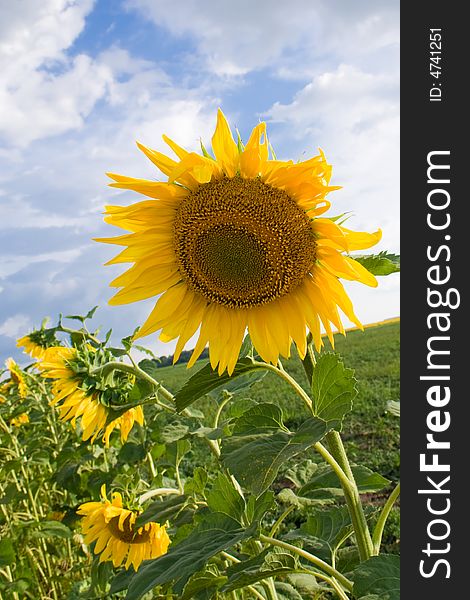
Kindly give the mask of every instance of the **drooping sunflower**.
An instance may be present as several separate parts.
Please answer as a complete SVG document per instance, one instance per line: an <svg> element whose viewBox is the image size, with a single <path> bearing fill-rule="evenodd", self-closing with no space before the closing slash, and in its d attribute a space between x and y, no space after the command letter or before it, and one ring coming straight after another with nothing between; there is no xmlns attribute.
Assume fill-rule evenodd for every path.
<svg viewBox="0 0 470 600"><path fill-rule="evenodd" d="M115 568L119 567L125 561L124 568L128 569L132 565L136 571L144 560L158 558L167 552L170 540L165 527L155 522L150 522L136 529L135 524L138 513L123 507L122 497L120 493L114 491L111 502L107 499L105 485L101 491L103 499L99 502L90 502L83 504L77 509L77 513L82 516L82 530L85 536L84 543L89 544L95 542L94 553L100 555L99 562L112 561Z"/></svg>
<svg viewBox="0 0 470 600"><path fill-rule="evenodd" d="M57 340L55 337L54 329L41 328L41 329L32 331L32 332L18 339L16 344L18 348L22 348L25 353L36 359L41 360L44 356L46 349L57 344Z"/></svg>
<svg viewBox="0 0 470 600"><path fill-rule="evenodd" d="M103 387L90 371L88 362L76 348L57 346L46 349L42 360L37 364L44 378L53 379L52 390L54 397L50 405L59 405L60 420L69 421L74 425L79 417L83 432L81 437L85 441L89 439L94 442L98 435L102 434L105 445L109 446L109 438L114 429L120 429L122 443L126 440L135 422L143 426L144 418L142 406L131 408L115 419L108 423L108 417L110 410L108 405L110 395L124 393L133 381L128 374L123 374L124 379L118 380L113 388L110 383Z"/></svg>
<svg viewBox="0 0 470 600"><path fill-rule="evenodd" d="M307 327L318 350L322 345L321 324L333 344L332 324L339 332L345 333L338 308L357 326L362 327L339 278L376 286L376 278L348 254L352 251L369 248L380 240L382 233L353 232L332 219L320 216L331 207L326 195L337 187L330 186L331 168L323 153L302 162L276 160L267 138L265 122L254 128L246 145L235 142L223 113L219 110L215 132L212 138L213 158L202 145L203 155L187 151L165 136L164 140L178 157L177 161L138 143L139 148L169 179L164 182L137 179L109 173L112 187L133 190L151 198L126 207L107 205L105 221L131 232L115 238L102 238L98 241L126 246L124 250L107 264L135 263L130 269L112 282L110 286L122 288L109 302L115 305L129 303L161 294L148 318L135 337L141 337L160 330L160 340L178 339L174 356L175 362L188 341L199 329L199 336L188 366L192 366L208 343L211 366L221 373L227 368L229 373L233 371L246 329L258 353L267 362L276 363L280 355L288 357L294 341L301 356L305 355Z"/></svg>
<svg viewBox="0 0 470 600"><path fill-rule="evenodd" d="M10 373L10 380L5 383L2 387L6 390L13 386L17 386L18 395L22 398L26 398L28 393L25 375L20 367L12 358L8 358L5 362L5 364Z"/></svg>

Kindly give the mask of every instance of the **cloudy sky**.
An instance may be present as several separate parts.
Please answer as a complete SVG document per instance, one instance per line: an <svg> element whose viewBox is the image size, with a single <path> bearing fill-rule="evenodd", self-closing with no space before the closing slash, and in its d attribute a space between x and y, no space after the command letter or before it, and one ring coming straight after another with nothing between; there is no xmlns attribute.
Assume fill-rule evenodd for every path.
<svg viewBox="0 0 470 600"><path fill-rule="evenodd" d="M268 121L268 132L279 159L312 157L320 146L334 167L333 183L344 188L330 195L333 215L352 210L349 228L371 230L382 227L384 236L379 248L399 252L399 102L399 0L293 0L286 2L239 0L148 0L17 0L0 3L0 358L19 357L14 340L48 316L55 322L59 313L82 313L99 303L94 325L113 329L116 340L132 332L153 307L153 300L113 308L106 305L112 291L107 284L122 271L121 267L102 267L117 249L90 241L92 237L113 235L119 231L103 223L101 213L105 203L127 204L136 200L133 194L107 188L106 170L138 177L156 178L160 176L135 146L136 140L163 151L162 132L192 151L198 149L200 136L209 145L219 105L245 138L260 119ZM347 287L363 323L399 315L399 275L383 278L375 291L355 283ZM161 354L170 354L173 347L148 337L144 342Z"/></svg>

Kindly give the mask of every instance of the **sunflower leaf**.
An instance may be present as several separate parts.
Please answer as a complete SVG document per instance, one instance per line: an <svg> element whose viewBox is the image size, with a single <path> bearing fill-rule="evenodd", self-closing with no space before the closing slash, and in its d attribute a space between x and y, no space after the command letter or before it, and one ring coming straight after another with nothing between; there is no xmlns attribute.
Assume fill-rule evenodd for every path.
<svg viewBox="0 0 470 600"><path fill-rule="evenodd" d="M242 358L237 363L231 377L226 372L219 376L216 370L213 370L209 364L206 365L192 376L176 394L175 399L177 410L181 411L201 397L216 389L225 389L231 392L239 391L250 387L256 382L263 378L266 372L264 367L254 364L252 360L248 358Z"/></svg>
<svg viewBox="0 0 470 600"><path fill-rule="evenodd" d="M332 353L322 353L318 358L313 370L312 379L312 407L314 415L326 421L330 421L335 423L335 429L341 430L342 422L345 415L352 410L353 401L357 395L357 391L355 387L356 381L353 370L345 367L339 355Z"/></svg>
<svg viewBox="0 0 470 600"><path fill-rule="evenodd" d="M355 598L362 599L374 597L374 595L382 600L400 600L400 560L398 556L390 554L383 554L378 556L374 556L357 566L354 571L352 577L354 582L353 593Z"/></svg>
<svg viewBox="0 0 470 600"><path fill-rule="evenodd" d="M400 271L400 256L383 251L375 255L352 255L351 258L352 258L364 266L371 274L379 276L383 276L398 272Z"/></svg>
<svg viewBox="0 0 470 600"><path fill-rule="evenodd" d="M302 486L297 492L299 496L314 499L328 499L336 489L339 493L341 489L337 476L333 470L329 465L320 465L317 470L308 483ZM351 467L356 484L360 493L371 493L380 491L389 485L390 481L379 474L362 465L352 465Z"/></svg>
<svg viewBox="0 0 470 600"><path fill-rule="evenodd" d="M245 530L237 520L233 519L225 514L207 511L198 525L189 535L175 546L170 546L168 553L157 559L144 563L132 579L128 589L127 600L139 600L145 594L158 585L174 582L173 587L175 594L180 595L192 575L202 570L210 559L221 551L227 550L238 543L253 536L256 530L255 524Z"/></svg>
<svg viewBox="0 0 470 600"><path fill-rule="evenodd" d="M181 600L209 600L214 597L218 590L227 580L227 576L220 574L216 566L211 565L210 568L205 568L203 572L195 573L190 579L184 588Z"/></svg>
<svg viewBox="0 0 470 600"><path fill-rule="evenodd" d="M284 538L287 540L302 540L309 548L313 548L313 553L324 560L330 561L337 549L353 532L351 521L348 510L346 506L335 506L328 509L316 509L313 515L309 516L306 522L302 524L300 528L289 532Z"/></svg>
<svg viewBox="0 0 470 600"><path fill-rule="evenodd" d="M216 512L224 513L240 521L245 511L245 502L243 498L235 488L233 483L229 477L223 473L219 473L210 491L207 495L207 503L210 509Z"/></svg>
<svg viewBox="0 0 470 600"><path fill-rule="evenodd" d="M260 554L248 560L236 564L230 567L227 571L229 578L222 591L228 592L251 585L269 577L289 574L301 569L301 567L298 557L284 550L275 547L265 550Z"/></svg>
<svg viewBox="0 0 470 600"><path fill-rule="evenodd" d="M277 405L262 403L248 410L236 421L232 436L223 440L221 459L224 464L243 486L258 495L265 491L274 481L281 466L285 461L301 453L321 439L331 428L330 424L316 417L312 417L303 422L299 429L295 432L289 431L282 422L282 412Z"/></svg>

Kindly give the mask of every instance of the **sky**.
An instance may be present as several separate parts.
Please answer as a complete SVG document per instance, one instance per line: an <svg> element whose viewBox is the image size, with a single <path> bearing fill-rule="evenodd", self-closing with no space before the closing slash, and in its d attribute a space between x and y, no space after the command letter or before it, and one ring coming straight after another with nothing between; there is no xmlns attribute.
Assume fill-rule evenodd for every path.
<svg viewBox="0 0 470 600"><path fill-rule="evenodd" d="M269 0L179 0L177 4L168 0L20 0L0 3L0 360L11 356L24 363L14 341L49 317L52 325L61 314L83 314L96 305L100 305L91 325L112 331L116 342L142 324L156 299L115 307L106 305L113 292L108 283L122 271L122 265L103 266L116 252L116 247L95 243L92 238L123 233L102 221L104 204L127 204L143 199L132 193L107 187L105 172L111 171L135 177L165 179L136 147L136 140L156 149L168 151L161 138L164 133L189 150L199 151L200 138L209 146L219 106L245 139L260 120L268 122L268 135L279 159L306 159L322 148L333 167L332 184L344 186L328 196L333 205L327 216L350 212L349 228L368 231L383 230L383 240L373 250L399 251L399 0L292 0L288 3ZM345 285L364 324L399 315L399 274L380 279L376 290L354 283ZM141 341L160 355L172 353L175 344L159 342L155 334Z"/></svg>

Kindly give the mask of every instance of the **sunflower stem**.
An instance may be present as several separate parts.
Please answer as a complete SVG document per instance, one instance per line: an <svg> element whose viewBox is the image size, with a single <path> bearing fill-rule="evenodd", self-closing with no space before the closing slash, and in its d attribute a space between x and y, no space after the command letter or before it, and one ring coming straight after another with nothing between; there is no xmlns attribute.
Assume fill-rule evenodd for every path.
<svg viewBox="0 0 470 600"><path fill-rule="evenodd" d="M382 510L373 532L372 539L374 547L374 554L378 555L380 551L381 544L383 532L386 522L395 502L400 494L400 481L398 483L391 493L384 506Z"/></svg>
<svg viewBox="0 0 470 600"><path fill-rule="evenodd" d="M267 363L255 362L254 361L254 365L262 367L267 370L271 371L286 381L296 392L306 405L311 413L312 407L312 401L308 395L292 376L291 376L282 368Z"/></svg>
<svg viewBox="0 0 470 600"><path fill-rule="evenodd" d="M272 537L275 535L279 528L282 523L293 510L294 510L295 506L291 505L283 512L275 522L272 527L270 531L269 536Z"/></svg>
<svg viewBox="0 0 470 600"><path fill-rule="evenodd" d="M326 434L325 438L329 449L329 454L322 444L316 444L315 447L325 459L330 464L337 475L340 481L348 508L353 526L359 553L361 561L368 560L374 553L374 547L358 490L344 446L339 432L333 430ZM315 362L316 364L312 343L312 336L310 333L307 338L307 353L302 363L310 385L311 385L314 374ZM334 462L330 459L333 458Z"/></svg>

